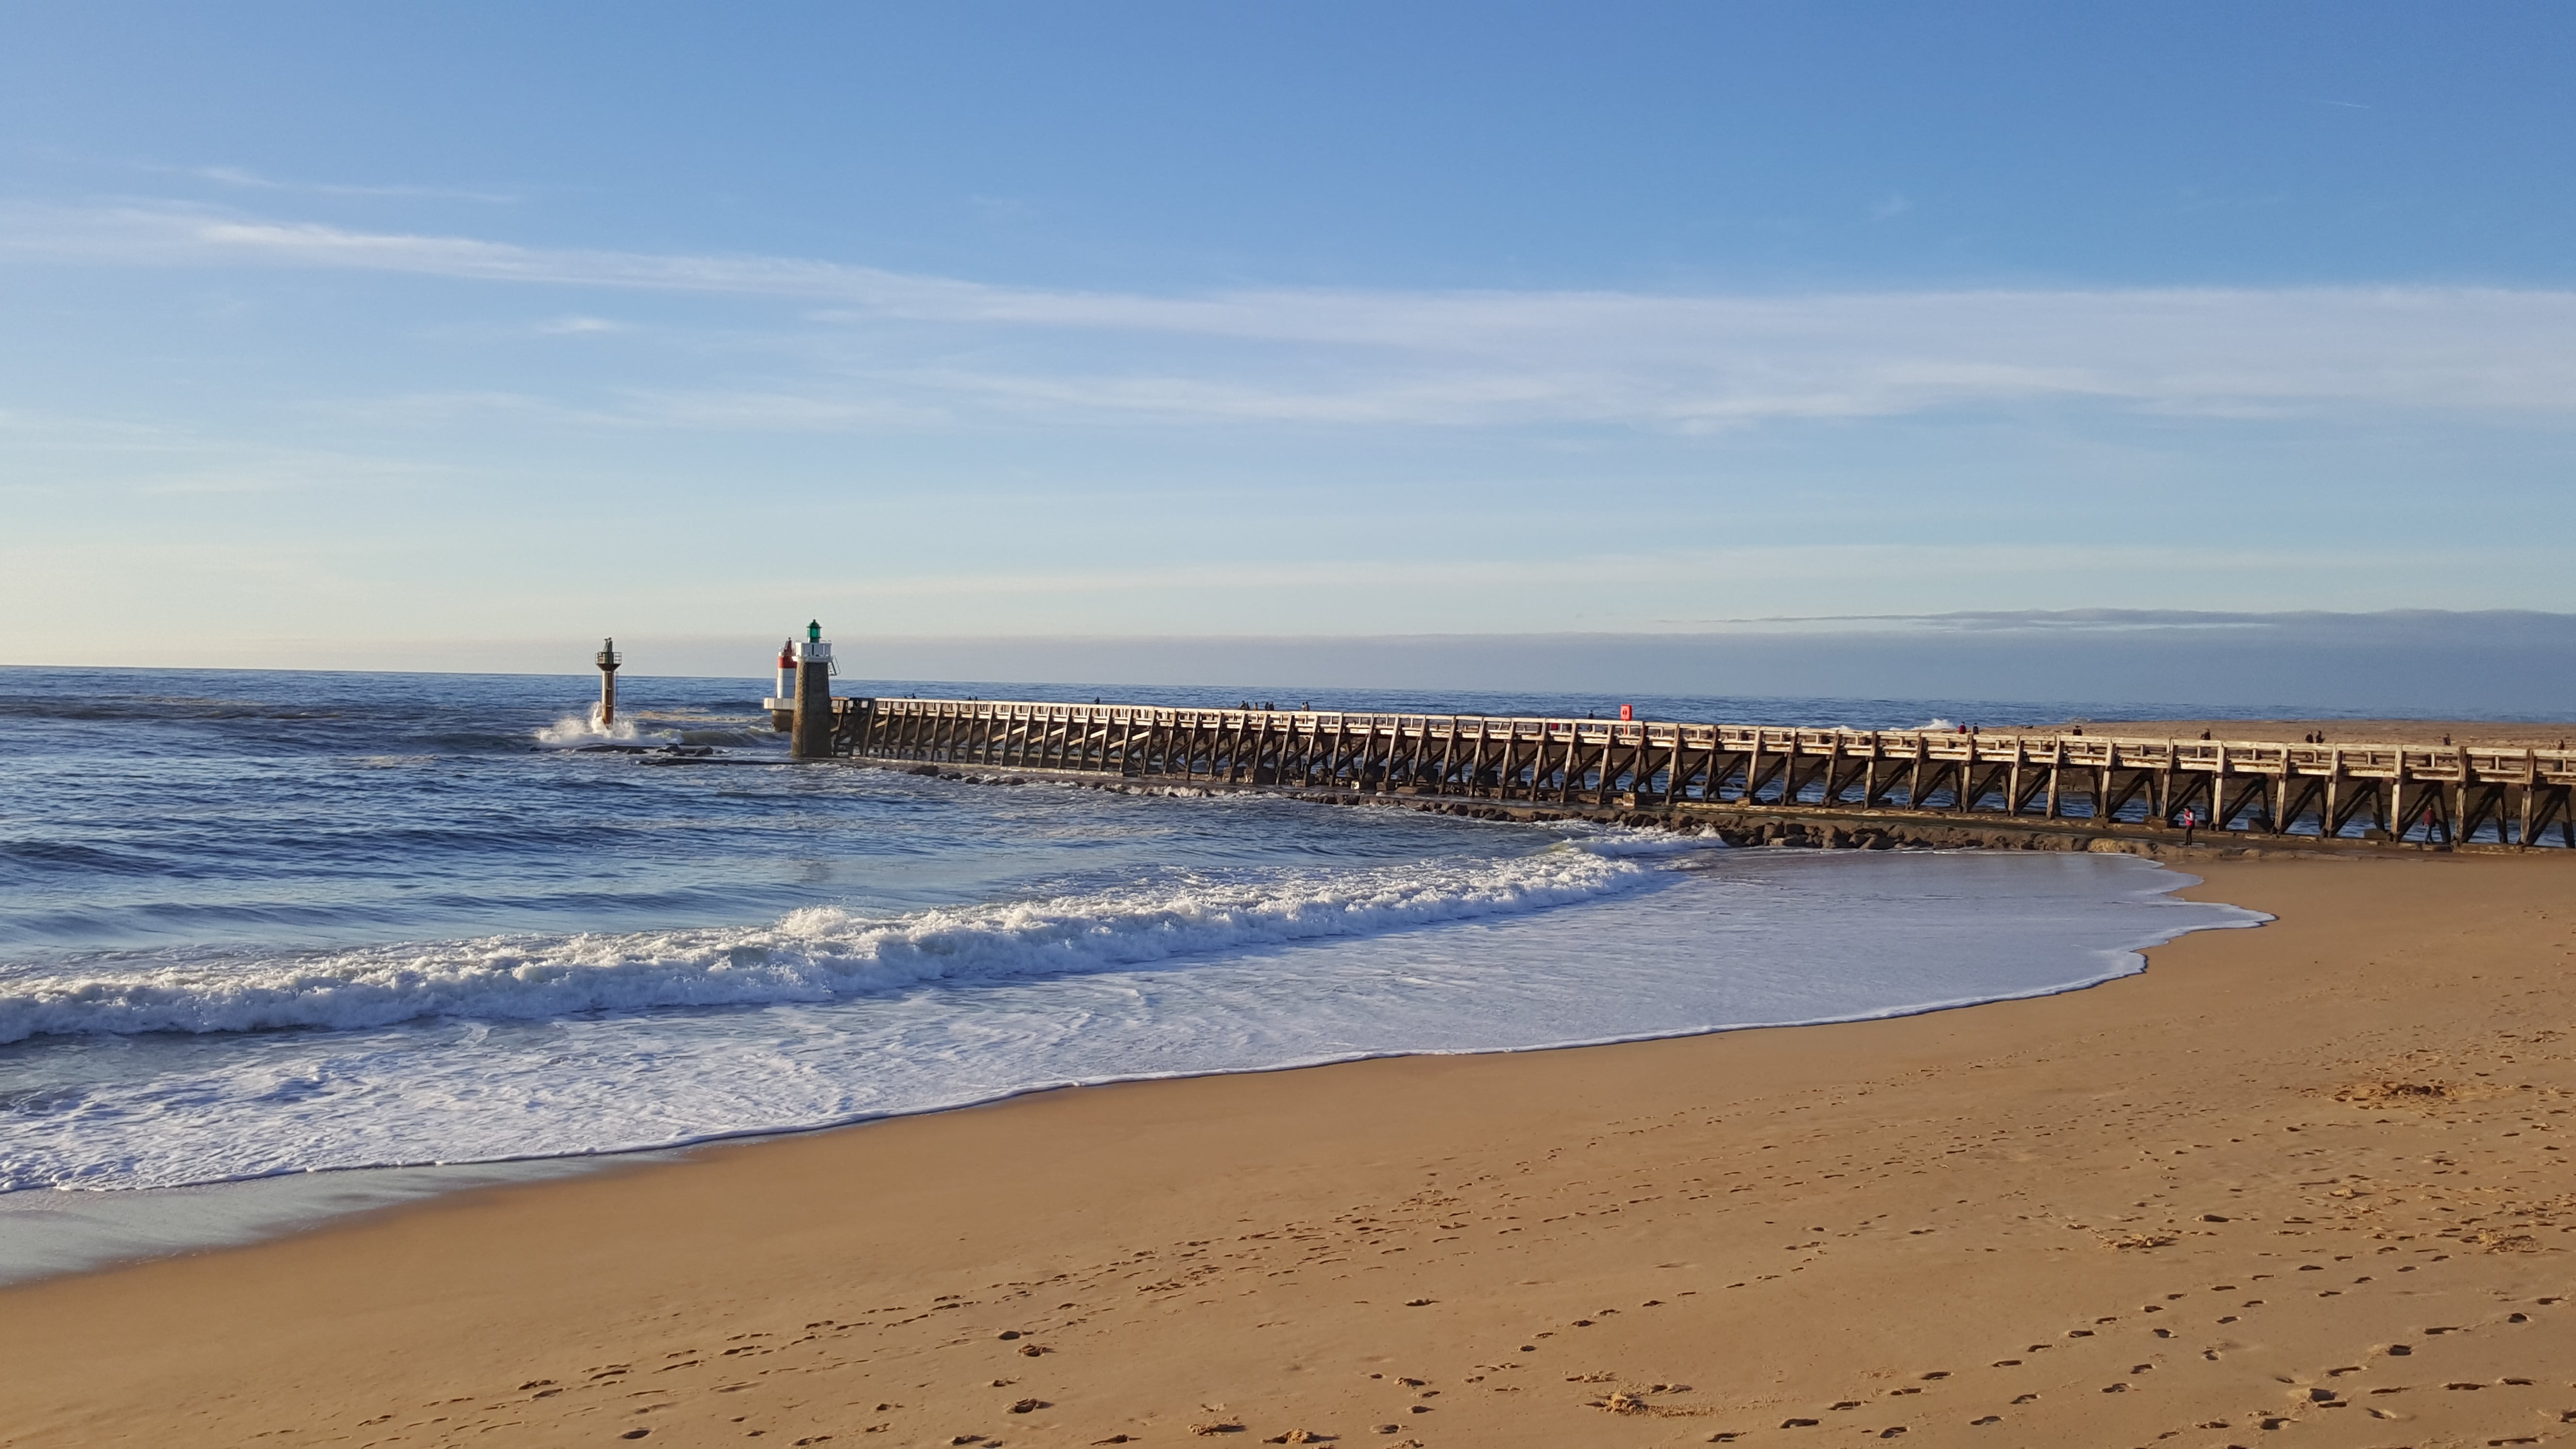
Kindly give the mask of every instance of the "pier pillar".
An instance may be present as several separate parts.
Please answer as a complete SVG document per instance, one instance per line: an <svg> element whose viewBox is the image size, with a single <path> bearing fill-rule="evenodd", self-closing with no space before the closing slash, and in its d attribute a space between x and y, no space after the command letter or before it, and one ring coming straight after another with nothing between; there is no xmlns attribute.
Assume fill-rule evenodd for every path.
<svg viewBox="0 0 2576 1449"><path fill-rule="evenodd" d="M830 679L832 671L831 645L821 639L819 621L809 623L807 639L796 646L796 685L790 757L797 759L821 759L830 757L833 725Z"/></svg>
<svg viewBox="0 0 2576 1449"><path fill-rule="evenodd" d="M595 657L595 663L602 673L601 698L598 710L598 724L604 730L614 725L616 709L616 672L623 660L614 647L613 638L604 638L602 648Z"/></svg>

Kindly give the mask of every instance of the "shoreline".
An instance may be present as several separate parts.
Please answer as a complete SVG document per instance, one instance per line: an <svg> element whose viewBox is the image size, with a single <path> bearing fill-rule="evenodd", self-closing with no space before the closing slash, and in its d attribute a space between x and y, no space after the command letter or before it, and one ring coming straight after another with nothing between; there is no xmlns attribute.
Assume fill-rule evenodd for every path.
<svg viewBox="0 0 2576 1449"><path fill-rule="evenodd" d="M2243 918L2174 925L2121 947L2118 969L2028 990L1900 1004L1851 1014L1698 1026L1490 1048L1415 1048L1368 1051L1244 1067L1117 1076L1012 1087L974 1099L805 1124L727 1129L677 1141L561 1153L431 1162L395 1162L297 1170L140 1188L28 1188L0 1194L0 1289L68 1275L112 1270L193 1253L276 1241L352 1219L419 1206L446 1196L524 1181L540 1181L620 1167L681 1162L695 1154L991 1107L1046 1094L1128 1085L1298 1071L1408 1058L1502 1056L1571 1051L1743 1033L1887 1021L2094 990L2146 970L2146 953L2200 931L2245 929L2269 924L2269 917L2247 912ZM2177 899L2202 878L2156 863L2158 875L2134 896ZM19 1217L63 1220L31 1235Z"/></svg>
<svg viewBox="0 0 2576 1449"><path fill-rule="evenodd" d="M567 1176L658 1150L641 1149L632 1153L512 1159L470 1163L371 1166L287 1172L176 1185L124 1189L26 1188L0 1194L0 1288L279 1240L328 1225L486 1186Z"/></svg>
<svg viewBox="0 0 2576 1449"><path fill-rule="evenodd" d="M412 1443L791 1442L1083 1444L1316 1434L1388 1445L1790 1443L1904 1429L1911 1443L2241 1442L2437 1443L2536 1433L2575 1406L2567 1239L2576 1229L2576 1175L2559 1149L2576 1086L2565 878L2536 860L2212 863L2188 894L2274 913L2265 931L2194 931L2102 987L1898 1018L1501 1055L1433 1056L1089 1088L695 1153L690 1160L441 1199L273 1242L0 1289L0 1351L22 1370L0 1385L0 1444L238 1443L271 1433Z"/></svg>

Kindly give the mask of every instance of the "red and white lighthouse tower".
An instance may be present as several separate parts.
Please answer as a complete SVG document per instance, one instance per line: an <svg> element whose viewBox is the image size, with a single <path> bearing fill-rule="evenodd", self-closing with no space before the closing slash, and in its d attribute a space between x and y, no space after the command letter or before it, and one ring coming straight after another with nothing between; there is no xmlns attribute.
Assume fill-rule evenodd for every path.
<svg viewBox="0 0 2576 1449"><path fill-rule="evenodd" d="M797 664L794 641L782 641L776 664L777 672L774 694L762 702L771 717L774 730L781 733L789 732L793 726L797 687Z"/></svg>

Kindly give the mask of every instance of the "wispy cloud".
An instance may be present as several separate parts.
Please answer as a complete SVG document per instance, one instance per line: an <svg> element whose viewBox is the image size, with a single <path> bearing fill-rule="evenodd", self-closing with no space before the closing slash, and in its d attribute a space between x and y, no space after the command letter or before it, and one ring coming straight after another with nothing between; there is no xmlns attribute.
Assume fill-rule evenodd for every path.
<svg viewBox="0 0 2576 1449"><path fill-rule="evenodd" d="M786 433L938 428L957 421L952 413L902 400L845 392L769 390L687 390L621 389L584 403L570 403L535 393L470 389L413 393L307 405L306 413L336 421L402 428L444 428L463 423L528 423L602 430L643 431L669 429Z"/></svg>
<svg viewBox="0 0 2576 1449"><path fill-rule="evenodd" d="M795 400L779 416L840 417L852 428L972 407L1044 416L1384 425L1576 421L1703 431L1785 419L1863 418L1967 407L2071 404L2222 418L2401 409L2576 418L2576 292L2445 287L2034 289L1761 295L1595 291L1455 291L1261 288L1179 295L1009 287L808 259L538 248L466 237L383 233L174 207L78 208L22 207L0 213L0 256L100 265L369 270L518 286L722 295L804 304L802 325L849 339L849 358L817 363L840 384L733 390L730 412L764 391ZM581 331L616 325L574 313L548 330Z"/></svg>
<svg viewBox="0 0 2576 1449"><path fill-rule="evenodd" d="M187 168L184 174L226 186L247 190L334 196L464 200L497 204L515 202L518 198L510 193L412 184L353 184L289 181L264 176L244 168L218 165Z"/></svg>
<svg viewBox="0 0 2576 1449"><path fill-rule="evenodd" d="M1650 631L1801 631L1814 626L1934 628L1968 632L2001 628L2204 627L2267 616L2118 608L2060 611L1963 611L1941 614L1762 615L1654 615L1636 607L1643 600L1697 591L1719 577L1750 596L1760 589L1804 589L1862 577L1883 584L1944 585L1963 579L2021 581L2145 574L2172 564L2173 550L2141 545L1940 544L1749 544L1723 547L1571 552L1548 558L1404 558L1397 580L1383 557L1155 561L1108 567L913 570L899 566L827 587L835 598L885 600L945 596L1159 596L1177 599L1229 589L1311 593L1373 603L1400 593L1493 599L1493 590L1520 591L1540 601L1532 617L1566 618L1565 600L1616 578L1620 596L1595 599L1628 628ZM2195 577L2249 572L2301 577L2406 565L2472 567L2480 551L2466 544L2418 561L2404 552L2284 546L2226 549L2192 562ZM2538 550L2519 549L2517 559L2534 558Z"/></svg>
<svg viewBox="0 0 2576 1449"><path fill-rule="evenodd" d="M308 492L336 496L420 488L454 477L456 469L416 460L336 450L233 444L202 448L170 459L165 465L140 467L128 486L136 496L160 498L225 497Z"/></svg>

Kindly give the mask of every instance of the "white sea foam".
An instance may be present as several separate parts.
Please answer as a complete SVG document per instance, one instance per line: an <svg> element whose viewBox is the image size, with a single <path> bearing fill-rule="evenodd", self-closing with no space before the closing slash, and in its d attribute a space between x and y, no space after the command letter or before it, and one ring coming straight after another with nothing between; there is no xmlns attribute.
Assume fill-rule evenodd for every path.
<svg viewBox="0 0 2576 1449"><path fill-rule="evenodd" d="M564 747L595 743L637 743L643 740L634 719L630 718L603 725L595 708L588 716L562 716L551 725L537 729L535 736L540 743L549 746Z"/></svg>
<svg viewBox="0 0 2576 1449"><path fill-rule="evenodd" d="M1028 907L1016 937L998 910L866 924L807 912L766 930L780 940L836 940L895 971L945 972L898 989L719 1011L583 1012L530 1021L435 1015L362 1030L177 1033L121 1038L110 1053L74 1037L30 1040L0 1058L54 1064L14 1099L0 1089L0 1189L164 1186L333 1168L563 1156L663 1146L953 1107L1052 1086L1295 1066L1394 1053L1506 1051L1768 1025L1877 1017L2080 988L2140 969L2136 949L2192 929L2253 923L2250 913L2164 895L2180 878L2133 857L1881 852L1713 852L1676 871L1569 850L1528 858L1532 873L1503 879L1457 868L1439 889L1423 872L1346 872L1331 892L1275 888L1242 897L1233 923L1208 889L1171 893L1169 928L1136 909ZM1154 953L1210 938L1240 944L1165 962Z"/></svg>
<svg viewBox="0 0 2576 1449"><path fill-rule="evenodd" d="M1617 855L1636 843L1604 838L1591 848L1561 848L1495 861L1318 872L1273 872L1245 881L1200 880L1176 888L939 910L875 919L832 907L800 909L769 925L672 931L502 937L253 959L216 956L144 970L59 975L0 983L0 1044L42 1035L239 1032L268 1029L376 1027L433 1016L529 1021L588 1012L833 1001L936 981L997 980L1073 974L1299 941L1365 936L1441 922L1523 913L1614 893L1643 881L1647 869Z"/></svg>
<svg viewBox="0 0 2576 1449"><path fill-rule="evenodd" d="M635 711L608 725L601 724L596 706L588 716L564 715L533 733L538 744L559 749L598 744L668 744L737 746L773 743L776 733L764 722L746 722L741 716L697 711Z"/></svg>
<svg viewBox="0 0 2576 1449"><path fill-rule="evenodd" d="M1727 848L1716 836L1677 831L1607 825L1580 827L1572 837L1572 843L1586 851L1613 858L1634 859L1668 858ZM1550 827L1562 832L1568 827L1560 822Z"/></svg>

